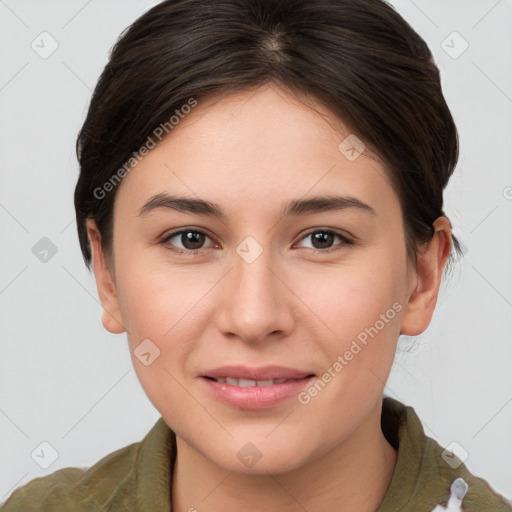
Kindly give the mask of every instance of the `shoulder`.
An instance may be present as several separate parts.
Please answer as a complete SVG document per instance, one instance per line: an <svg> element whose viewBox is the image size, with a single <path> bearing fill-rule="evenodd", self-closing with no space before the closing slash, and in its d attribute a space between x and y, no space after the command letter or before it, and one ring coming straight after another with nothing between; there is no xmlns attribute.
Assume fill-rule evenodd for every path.
<svg viewBox="0 0 512 512"><path fill-rule="evenodd" d="M441 446L433 439L427 438L428 451L436 463L439 481L445 484L442 505L447 507L449 503L456 503L457 493L465 510L474 511L484 510L488 512L512 512L512 503L494 489L487 480L472 473L459 457L449 450Z"/></svg>
<svg viewBox="0 0 512 512"><path fill-rule="evenodd" d="M385 436L398 452L397 465L386 497L379 511L397 510L397 503L404 512L421 510L432 511L461 510L495 512L512 512L512 504L502 496L484 479L472 474L462 460L448 448L444 448L433 439L425 434L422 423L413 408L389 397L385 397L383 402L382 429Z"/></svg>
<svg viewBox="0 0 512 512"><path fill-rule="evenodd" d="M134 465L141 443L139 442L124 447L109 454L88 469L69 467L58 470L47 476L36 478L14 491L4 504L0 505L0 512L52 512L63 511L70 512L101 511L105 510L104 506L111 497L113 492L126 492L134 478Z"/></svg>

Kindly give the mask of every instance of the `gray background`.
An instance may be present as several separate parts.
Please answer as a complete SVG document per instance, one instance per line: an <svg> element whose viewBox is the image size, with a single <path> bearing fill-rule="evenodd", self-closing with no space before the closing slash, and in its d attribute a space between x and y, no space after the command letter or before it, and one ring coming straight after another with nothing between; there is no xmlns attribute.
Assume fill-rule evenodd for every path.
<svg viewBox="0 0 512 512"><path fill-rule="evenodd" d="M96 81L107 60L108 51L123 29L156 2L80 0L0 0L0 236L1 244L0 287L0 461L0 500L5 500L17 486L66 466L89 466L114 450L141 439L159 417L140 387L132 367L125 335L110 335L101 325L101 311L93 276L86 271L78 245L72 195L78 172L73 146ZM461 145L460 161L445 195L446 212L467 252L443 287L432 325L416 339L403 337L385 393L415 407L427 434L465 459L468 468L508 498L512 497L512 382L510 368L512 360L512 275L510 266L512 250L512 149L512 87L511 0L395 1L391 2L428 43L440 68L445 95L459 130ZM469 47L459 56L466 40Z"/></svg>

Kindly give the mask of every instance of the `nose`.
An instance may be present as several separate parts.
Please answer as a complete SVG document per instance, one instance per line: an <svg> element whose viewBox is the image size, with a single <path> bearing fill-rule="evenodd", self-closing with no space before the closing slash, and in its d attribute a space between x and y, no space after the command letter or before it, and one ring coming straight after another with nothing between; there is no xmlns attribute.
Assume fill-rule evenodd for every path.
<svg viewBox="0 0 512 512"><path fill-rule="evenodd" d="M297 309L294 300L294 295L290 289L282 266L278 265L269 250L265 250L253 261L247 260L235 253L233 260L233 267L224 280L221 290L221 296L216 297L219 301L218 312L218 326L224 335L239 338L247 343L258 343L267 339L275 341L290 334L294 327L295 321L293 313Z"/></svg>

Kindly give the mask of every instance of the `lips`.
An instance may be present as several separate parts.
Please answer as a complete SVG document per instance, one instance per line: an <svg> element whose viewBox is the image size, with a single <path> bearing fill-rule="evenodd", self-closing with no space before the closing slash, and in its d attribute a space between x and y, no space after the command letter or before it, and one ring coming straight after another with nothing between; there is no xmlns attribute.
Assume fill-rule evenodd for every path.
<svg viewBox="0 0 512 512"><path fill-rule="evenodd" d="M269 366L257 368L252 368L240 366L227 366L206 371L200 376L205 385L204 389L216 399L234 408L251 410L266 409L276 406L295 396L314 380L315 375L309 372L277 366Z"/></svg>

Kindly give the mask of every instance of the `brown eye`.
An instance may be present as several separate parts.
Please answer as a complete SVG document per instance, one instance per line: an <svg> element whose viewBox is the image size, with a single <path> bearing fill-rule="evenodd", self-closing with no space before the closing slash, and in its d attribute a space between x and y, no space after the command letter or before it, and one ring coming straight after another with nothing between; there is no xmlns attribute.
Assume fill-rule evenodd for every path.
<svg viewBox="0 0 512 512"><path fill-rule="evenodd" d="M313 250L324 252L330 252L330 250L335 250L344 246L354 243L346 237L332 230L326 229L318 229L307 234L300 240L311 239ZM342 242L333 246L333 244L336 238L340 239Z"/></svg>
<svg viewBox="0 0 512 512"><path fill-rule="evenodd" d="M161 243L167 248L172 251L181 254L193 254L206 247L203 247L205 240L210 238L207 234L202 231L193 229L186 229L177 231L170 234L163 239Z"/></svg>

